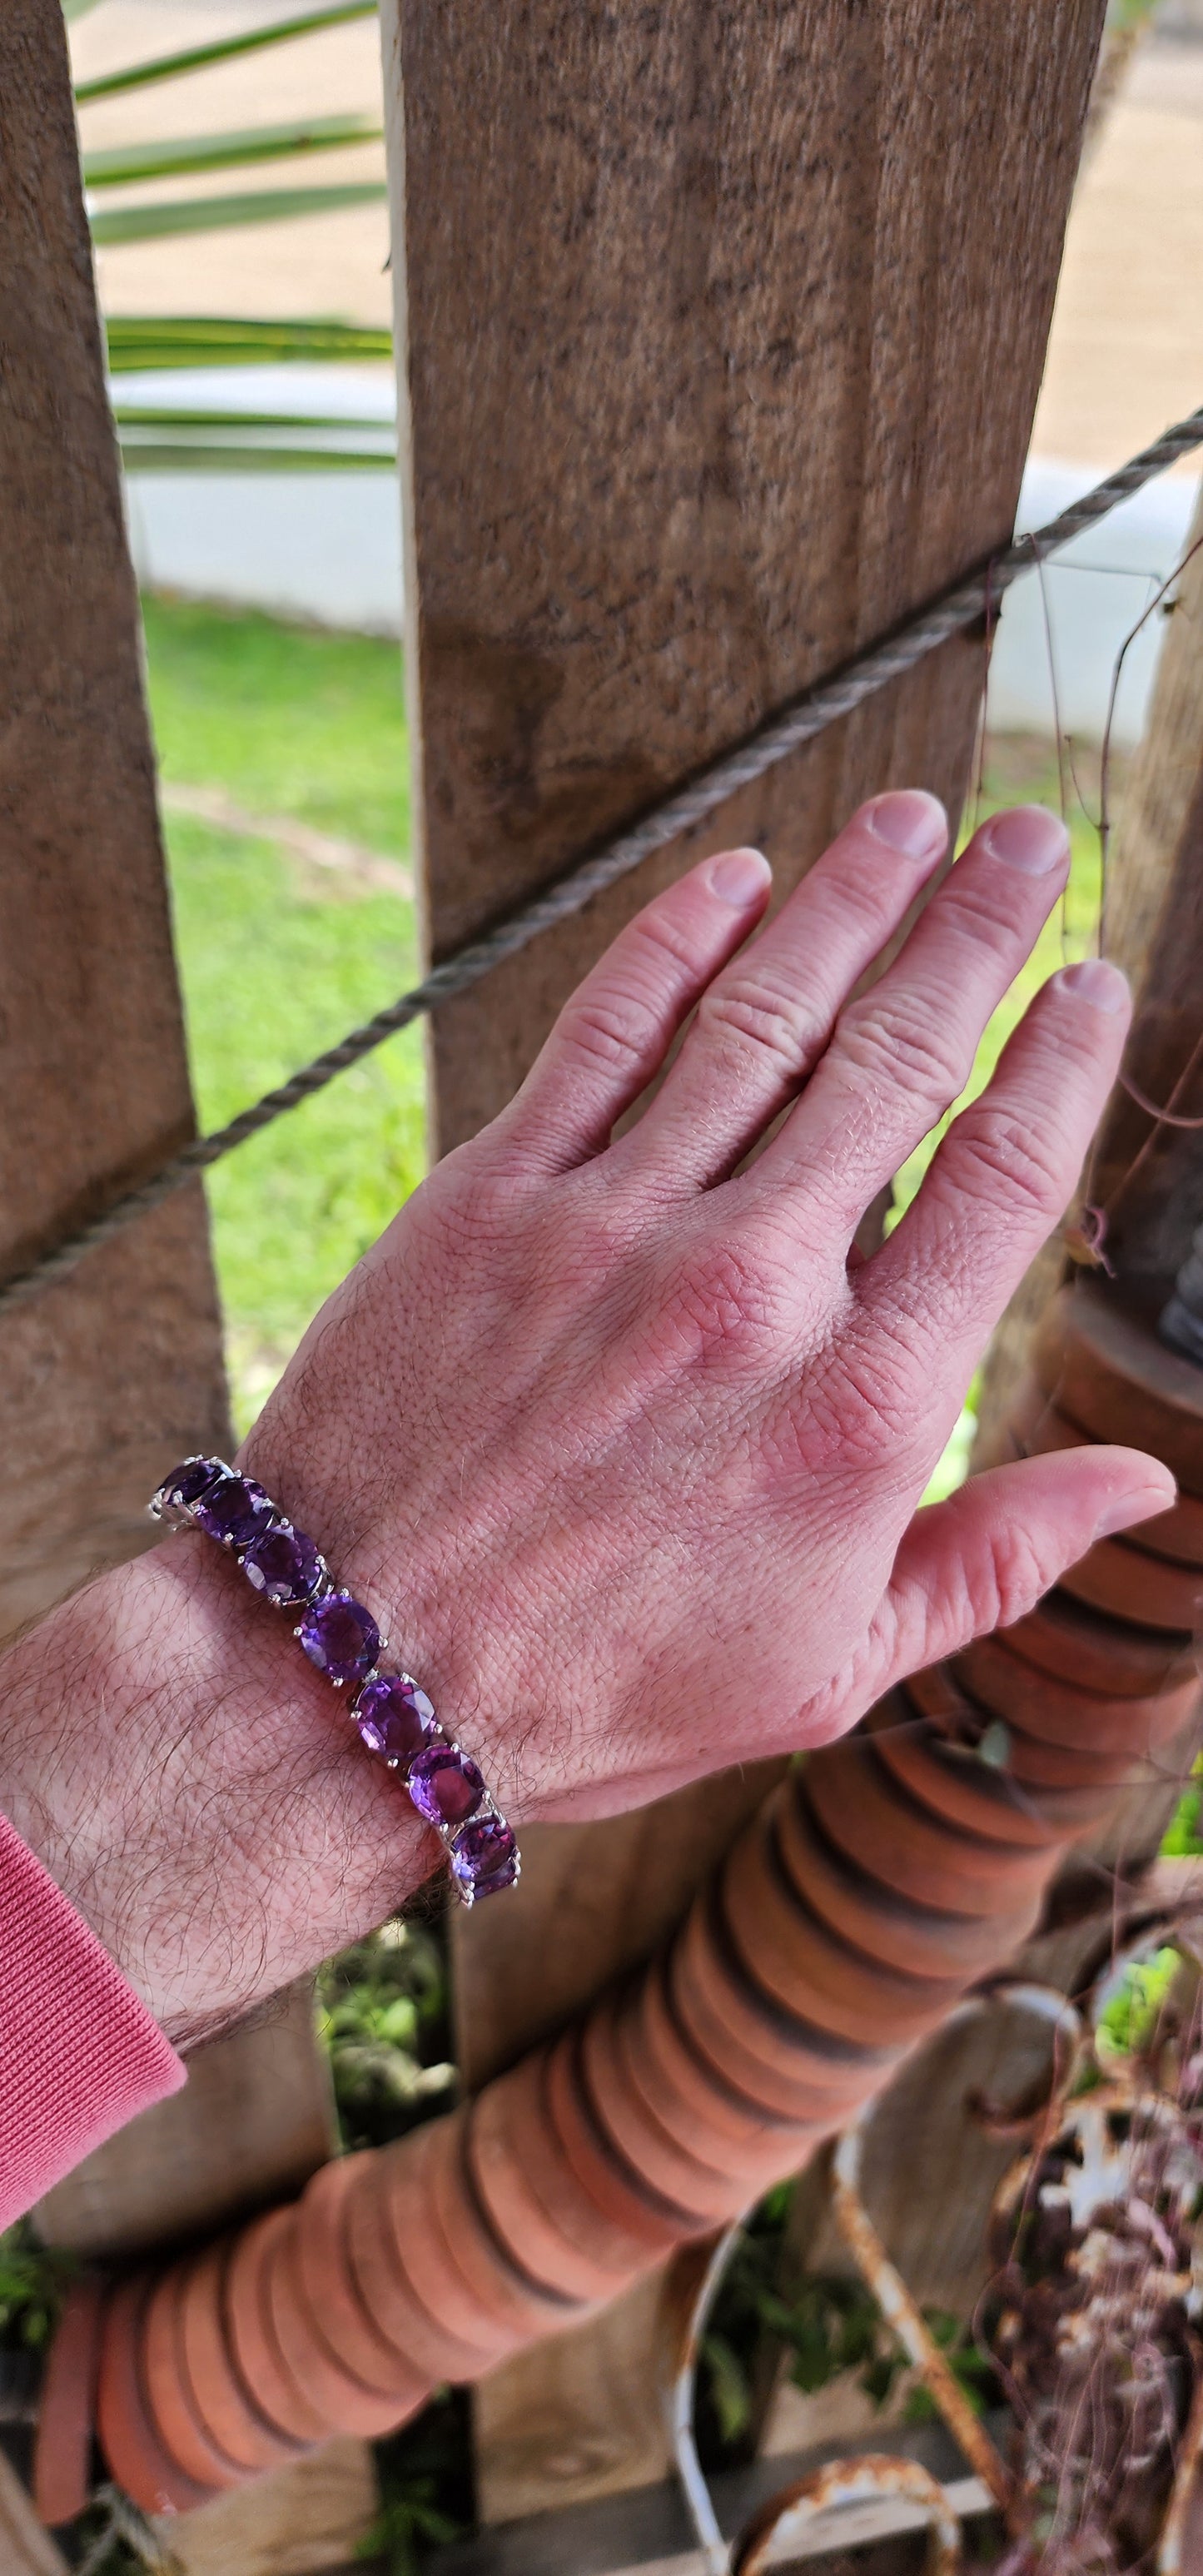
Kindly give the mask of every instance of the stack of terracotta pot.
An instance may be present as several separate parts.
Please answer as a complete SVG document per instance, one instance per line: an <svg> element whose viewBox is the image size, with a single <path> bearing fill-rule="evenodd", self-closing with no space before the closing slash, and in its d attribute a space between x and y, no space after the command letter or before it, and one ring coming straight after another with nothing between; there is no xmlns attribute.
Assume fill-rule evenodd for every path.
<svg viewBox="0 0 1203 2576"><path fill-rule="evenodd" d="M684 2240L735 2214L839 2127L981 1974L1004 1961L1029 1932L1063 1845L1091 1829L1187 1721L1198 1691L1191 1630L1203 1562L1203 1376L1088 1287L1054 1302L1013 1426L1012 1449L1032 1450L1115 1437L1156 1451L1179 1475L1184 1498L1136 1541L1106 1540L1031 1617L889 1695L856 1736L813 1756L781 1785L735 1845L664 1954L461 2110L389 2149L340 2160L317 2175L299 2201L164 2269L114 2286L98 2327L96 2424L111 2473L147 2509L185 2509L339 2431L375 2434L404 2420L438 2381L472 2381L520 2345L569 2325ZM49 2375L42 2425L43 2497L61 2513L83 2475L80 2392L89 2338L71 2318Z"/></svg>

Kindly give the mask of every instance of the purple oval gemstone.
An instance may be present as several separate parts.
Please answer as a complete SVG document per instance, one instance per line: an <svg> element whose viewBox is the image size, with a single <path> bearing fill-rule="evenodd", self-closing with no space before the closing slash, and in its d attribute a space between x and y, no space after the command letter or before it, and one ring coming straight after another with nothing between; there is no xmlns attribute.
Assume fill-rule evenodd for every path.
<svg viewBox="0 0 1203 2576"><path fill-rule="evenodd" d="M310 1606L296 1632L302 1647L313 1663L336 1685L362 1681L372 1672L379 1657L381 1641L378 1627L370 1612L344 1591L330 1590Z"/></svg>
<svg viewBox="0 0 1203 2576"><path fill-rule="evenodd" d="M315 1542L283 1520L253 1541L243 1557L243 1570L252 1586L281 1606L302 1606L312 1600L326 1576Z"/></svg>
<svg viewBox="0 0 1203 2576"><path fill-rule="evenodd" d="M499 1816L488 1816L469 1823L454 1837L450 1854L452 1872L460 1886L472 1901L514 1884L520 1873L519 1855L513 1829Z"/></svg>
<svg viewBox="0 0 1203 2576"><path fill-rule="evenodd" d="M161 1485L154 1499L156 1505L165 1508L189 1509L226 1471L220 1462L199 1458L185 1460Z"/></svg>
<svg viewBox="0 0 1203 2576"><path fill-rule="evenodd" d="M438 1725L433 1705L426 1694L407 1676L385 1675L366 1682L358 1694L352 1714L366 1748L391 1764L408 1764L428 1744Z"/></svg>
<svg viewBox="0 0 1203 2576"><path fill-rule="evenodd" d="M242 1549L266 1528L274 1508L262 1487L253 1479L231 1471L223 1471L211 1488L206 1491L193 1507L196 1521L210 1536Z"/></svg>
<svg viewBox="0 0 1203 2576"><path fill-rule="evenodd" d="M412 1765L406 1784L415 1807L432 1824L449 1828L461 1826L475 1813L485 1794L484 1779L476 1763L456 1746L434 1746L420 1753Z"/></svg>

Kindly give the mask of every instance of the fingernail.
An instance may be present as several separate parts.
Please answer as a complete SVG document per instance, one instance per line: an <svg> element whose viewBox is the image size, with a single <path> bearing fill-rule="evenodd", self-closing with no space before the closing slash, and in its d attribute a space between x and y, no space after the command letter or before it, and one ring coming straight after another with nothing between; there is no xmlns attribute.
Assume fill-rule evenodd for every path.
<svg viewBox="0 0 1203 2576"><path fill-rule="evenodd" d="M1107 961L1099 959L1087 959L1061 969L1051 980L1072 1000L1087 1003L1097 1010L1111 1014L1120 1014L1127 1008L1129 993L1127 979L1119 968Z"/></svg>
<svg viewBox="0 0 1203 2576"><path fill-rule="evenodd" d="M1146 1485L1137 1489L1131 1489L1114 1499L1104 1510L1094 1526L1094 1539L1099 1540L1132 1527L1171 1508L1176 1497L1176 1487Z"/></svg>
<svg viewBox="0 0 1203 2576"><path fill-rule="evenodd" d="M765 857L756 850L746 848L724 853L713 862L708 875L709 890L734 909L746 909L761 896L771 880L771 868Z"/></svg>
<svg viewBox="0 0 1203 2576"><path fill-rule="evenodd" d="M1064 861L1069 849L1069 834L1063 822L1042 805L1025 805L1006 810L993 818L983 833L983 845L990 855L1034 878L1049 873Z"/></svg>
<svg viewBox="0 0 1203 2576"><path fill-rule="evenodd" d="M918 857L941 847L947 835L947 818L940 800L925 791L903 790L885 793L874 800L863 810L863 820L876 837L897 853Z"/></svg>

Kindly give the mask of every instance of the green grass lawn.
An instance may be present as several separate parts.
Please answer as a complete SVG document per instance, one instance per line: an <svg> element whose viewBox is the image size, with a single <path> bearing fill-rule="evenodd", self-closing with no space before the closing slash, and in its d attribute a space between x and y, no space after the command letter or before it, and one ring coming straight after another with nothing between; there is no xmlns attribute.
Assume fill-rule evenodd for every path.
<svg viewBox="0 0 1203 2576"><path fill-rule="evenodd" d="M404 859L408 842L408 759L398 650L387 643L286 628L264 618L154 599L144 602L150 702L164 780L221 789L251 814L289 817ZM413 905L296 863L267 841L238 838L187 817L166 817L175 925L199 1113L205 1128L220 1123L415 980ZM422 1035L412 1028L216 1168L207 1182L238 1426L245 1431L317 1307L418 1181L424 1162Z"/></svg>
<svg viewBox="0 0 1203 2576"><path fill-rule="evenodd" d="M404 860L409 840L408 758L398 651L389 643L287 627L265 617L152 598L144 603L150 698L160 764L166 782L219 789L251 814L290 817ZM222 1121L415 980L413 906L295 862L267 841L239 838L191 818L167 816L176 930L199 1112L206 1128ZM215 1169L208 1182L238 1424L246 1429L318 1304L382 1228L422 1173L424 1125L421 1031L412 1029ZM1054 921L985 1037L970 1089L980 1088L1035 986L1063 959L1091 946L1097 912L1097 838L1081 815L1074 824L1074 867L1065 923ZM1025 797L1059 798L1052 750L1001 742L988 766L980 812ZM899 1175L899 1205L913 1196L937 1139L928 1139ZM967 1424L939 1480L945 1489L963 1471Z"/></svg>

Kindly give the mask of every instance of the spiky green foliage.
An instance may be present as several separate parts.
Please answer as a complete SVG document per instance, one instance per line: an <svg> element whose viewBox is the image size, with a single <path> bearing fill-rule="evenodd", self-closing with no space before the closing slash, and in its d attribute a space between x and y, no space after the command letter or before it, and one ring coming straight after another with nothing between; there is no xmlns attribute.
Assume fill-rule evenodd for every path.
<svg viewBox="0 0 1203 2576"><path fill-rule="evenodd" d="M237 228L259 223L288 221L387 200L387 187L382 181L247 192L203 198L174 200L95 210L90 217L93 240L102 247L217 229Z"/></svg>
<svg viewBox="0 0 1203 2576"><path fill-rule="evenodd" d="M21 2220L0 2235L0 2348L39 2351L48 2343L67 2286L75 2268L72 2258L61 2250L41 2245L27 2220Z"/></svg>
<svg viewBox="0 0 1203 2576"><path fill-rule="evenodd" d="M199 173L378 142L384 138L378 121L363 114L343 114L202 135L167 138L84 152L82 163L85 185L90 189L129 185L188 174Z"/></svg>
<svg viewBox="0 0 1203 2576"><path fill-rule="evenodd" d="M219 367L288 363L356 363L392 360L392 335L388 330L327 320L297 321L235 317L155 317L110 315L105 324L110 375L170 368Z"/></svg>
<svg viewBox="0 0 1203 2576"><path fill-rule="evenodd" d="M319 7L257 29L140 62L78 83L75 94L80 105L228 61L235 57L343 23L376 14L377 0L333 0L333 5ZM63 0L69 22L96 4L95 0Z"/></svg>

